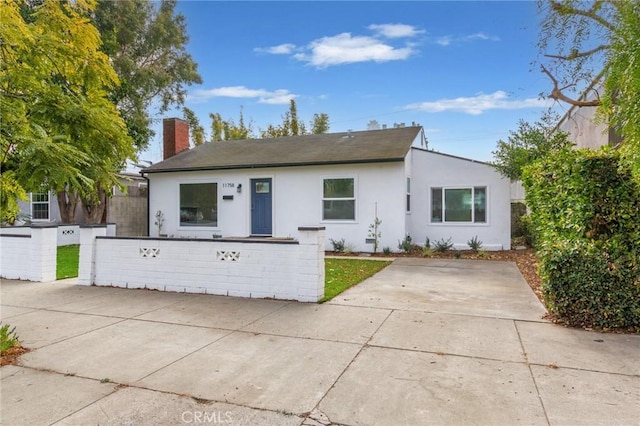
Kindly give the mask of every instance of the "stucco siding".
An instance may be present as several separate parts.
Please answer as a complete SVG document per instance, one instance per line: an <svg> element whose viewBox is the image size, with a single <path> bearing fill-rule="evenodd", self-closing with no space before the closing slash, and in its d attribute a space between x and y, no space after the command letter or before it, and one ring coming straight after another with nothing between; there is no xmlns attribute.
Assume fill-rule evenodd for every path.
<svg viewBox="0 0 640 426"><path fill-rule="evenodd" d="M576 148L585 148L596 149L609 144L609 126L605 123L600 122L596 116L597 107L582 107L580 108L572 108L562 120L558 126L558 130L569 133L568 139L576 143Z"/></svg>
<svg viewBox="0 0 640 426"><path fill-rule="evenodd" d="M450 238L458 249L467 248L467 242L476 235L483 243L483 247L491 250L510 249L510 181L504 178L492 167L486 164L423 150L412 149L412 210L410 216L410 235L415 243L423 245L428 237L432 243L437 240ZM431 191L432 187L453 188L487 187L486 223L433 223L431 216Z"/></svg>
<svg viewBox="0 0 640 426"><path fill-rule="evenodd" d="M163 234L176 237L212 238L213 235L243 237L251 234L251 200L250 185L251 179L272 178L273 216L273 235L280 237L296 236L298 226L326 226L326 248L332 250L331 239L344 239L348 246L356 251L373 251L373 246L366 243L369 225L374 221L377 204L377 215L382 221L380 228L382 235L379 245L380 251L385 245L395 250L398 241L406 233L405 218L405 170L402 162L385 163L294 167L282 167L246 170L226 170L162 173L150 173L150 236L159 235L158 227L154 225L156 211L161 210L164 216ZM218 185L218 227L179 227L179 184L184 183L202 183L215 181ZM323 178L348 178L355 178L356 217L354 221L322 221ZM223 196L233 196L232 200L224 200ZM237 189L239 184L243 187L239 194Z"/></svg>

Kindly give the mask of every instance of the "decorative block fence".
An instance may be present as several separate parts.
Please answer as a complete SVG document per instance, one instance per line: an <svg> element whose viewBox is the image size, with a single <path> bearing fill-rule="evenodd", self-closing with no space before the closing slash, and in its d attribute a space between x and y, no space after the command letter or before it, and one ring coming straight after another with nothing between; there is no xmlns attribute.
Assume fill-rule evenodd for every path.
<svg viewBox="0 0 640 426"><path fill-rule="evenodd" d="M31 228L50 227L57 227L57 246L75 245L80 243L80 224L60 225L49 223L45 223L28 226L16 226L0 227L0 235L31 235ZM114 236L116 235L116 225L113 223L106 223L107 235Z"/></svg>
<svg viewBox="0 0 640 426"><path fill-rule="evenodd" d="M51 281L56 279L57 231L57 225L38 226L40 227L23 228L15 234L0 232L0 276L9 279L18 279L36 281Z"/></svg>
<svg viewBox="0 0 640 426"><path fill-rule="evenodd" d="M34 224L30 226L4 227L0 228L0 277L8 279L18 279L34 281L52 281L56 279L56 259L58 246L80 244L80 231L81 225ZM107 235L115 235L115 224L101 225Z"/></svg>
<svg viewBox="0 0 640 426"><path fill-rule="evenodd" d="M300 227L298 240L229 238L208 240L198 239L107 237L104 226L81 227L80 248L80 262L78 284L152 289L164 291L199 293L256 298L271 298L312 302L316 302L324 297L324 227Z"/></svg>

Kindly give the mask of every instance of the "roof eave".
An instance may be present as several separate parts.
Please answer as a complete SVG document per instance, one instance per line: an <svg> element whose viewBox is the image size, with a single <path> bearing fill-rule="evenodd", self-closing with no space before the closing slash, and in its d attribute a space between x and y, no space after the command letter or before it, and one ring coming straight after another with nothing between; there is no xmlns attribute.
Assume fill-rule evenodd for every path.
<svg viewBox="0 0 640 426"><path fill-rule="evenodd" d="M154 170L144 169L140 172L145 174L158 173L180 172L197 171L226 170L254 169L265 168L288 167L315 166L334 165L357 164L389 163L392 162L403 162L406 157L397 157L393 158L373 159L335 161L327 162L305 162L283 163L254 164L250 165L232 165L216 166L188 167L159 169Z"/></svg>

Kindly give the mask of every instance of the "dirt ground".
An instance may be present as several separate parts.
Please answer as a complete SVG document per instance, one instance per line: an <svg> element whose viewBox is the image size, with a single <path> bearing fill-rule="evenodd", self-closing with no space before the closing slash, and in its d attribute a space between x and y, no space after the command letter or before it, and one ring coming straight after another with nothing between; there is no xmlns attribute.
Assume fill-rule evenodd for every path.
<svg viewBox="0 0 640 426"><path fill-rule="evenodd" d="M28 349L18 346L19 347L14 347L1 354L0 359L0 367L6 365L14 364L18 357L24 353L28 352Z"/></svg>

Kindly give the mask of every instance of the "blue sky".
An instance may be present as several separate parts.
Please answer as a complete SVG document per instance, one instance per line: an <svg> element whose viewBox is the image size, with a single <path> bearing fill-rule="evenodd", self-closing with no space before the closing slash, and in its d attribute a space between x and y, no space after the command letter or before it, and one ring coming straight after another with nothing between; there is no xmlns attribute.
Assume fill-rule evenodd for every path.
<svg viewBox="0 0 640 426"><path fill-rule="evenodd" d="M498 140L505 139L520 119L535 121L549 103L537 97L551 88L549 79L530 65L537 58L538 14L534 1L494 2L423 1L395 2L250 2L178 1L177 11L185 15L190 38L188 49L197 63L204 84L190 87L186 105L195 111L207 132L210 126L209 113L215 112L237 121L241 108L255 130L280 122L292 96L296 101L299 115L307 124L315 113L328 113L332 131L365 130L371 119L391 127L396 123L418 123L424 127L431 148L441 152L487 161ZM158 124L156 136L140 159L161 161L161 130ZM173 110L163 116L181 116L181 111Z"/></svg>

